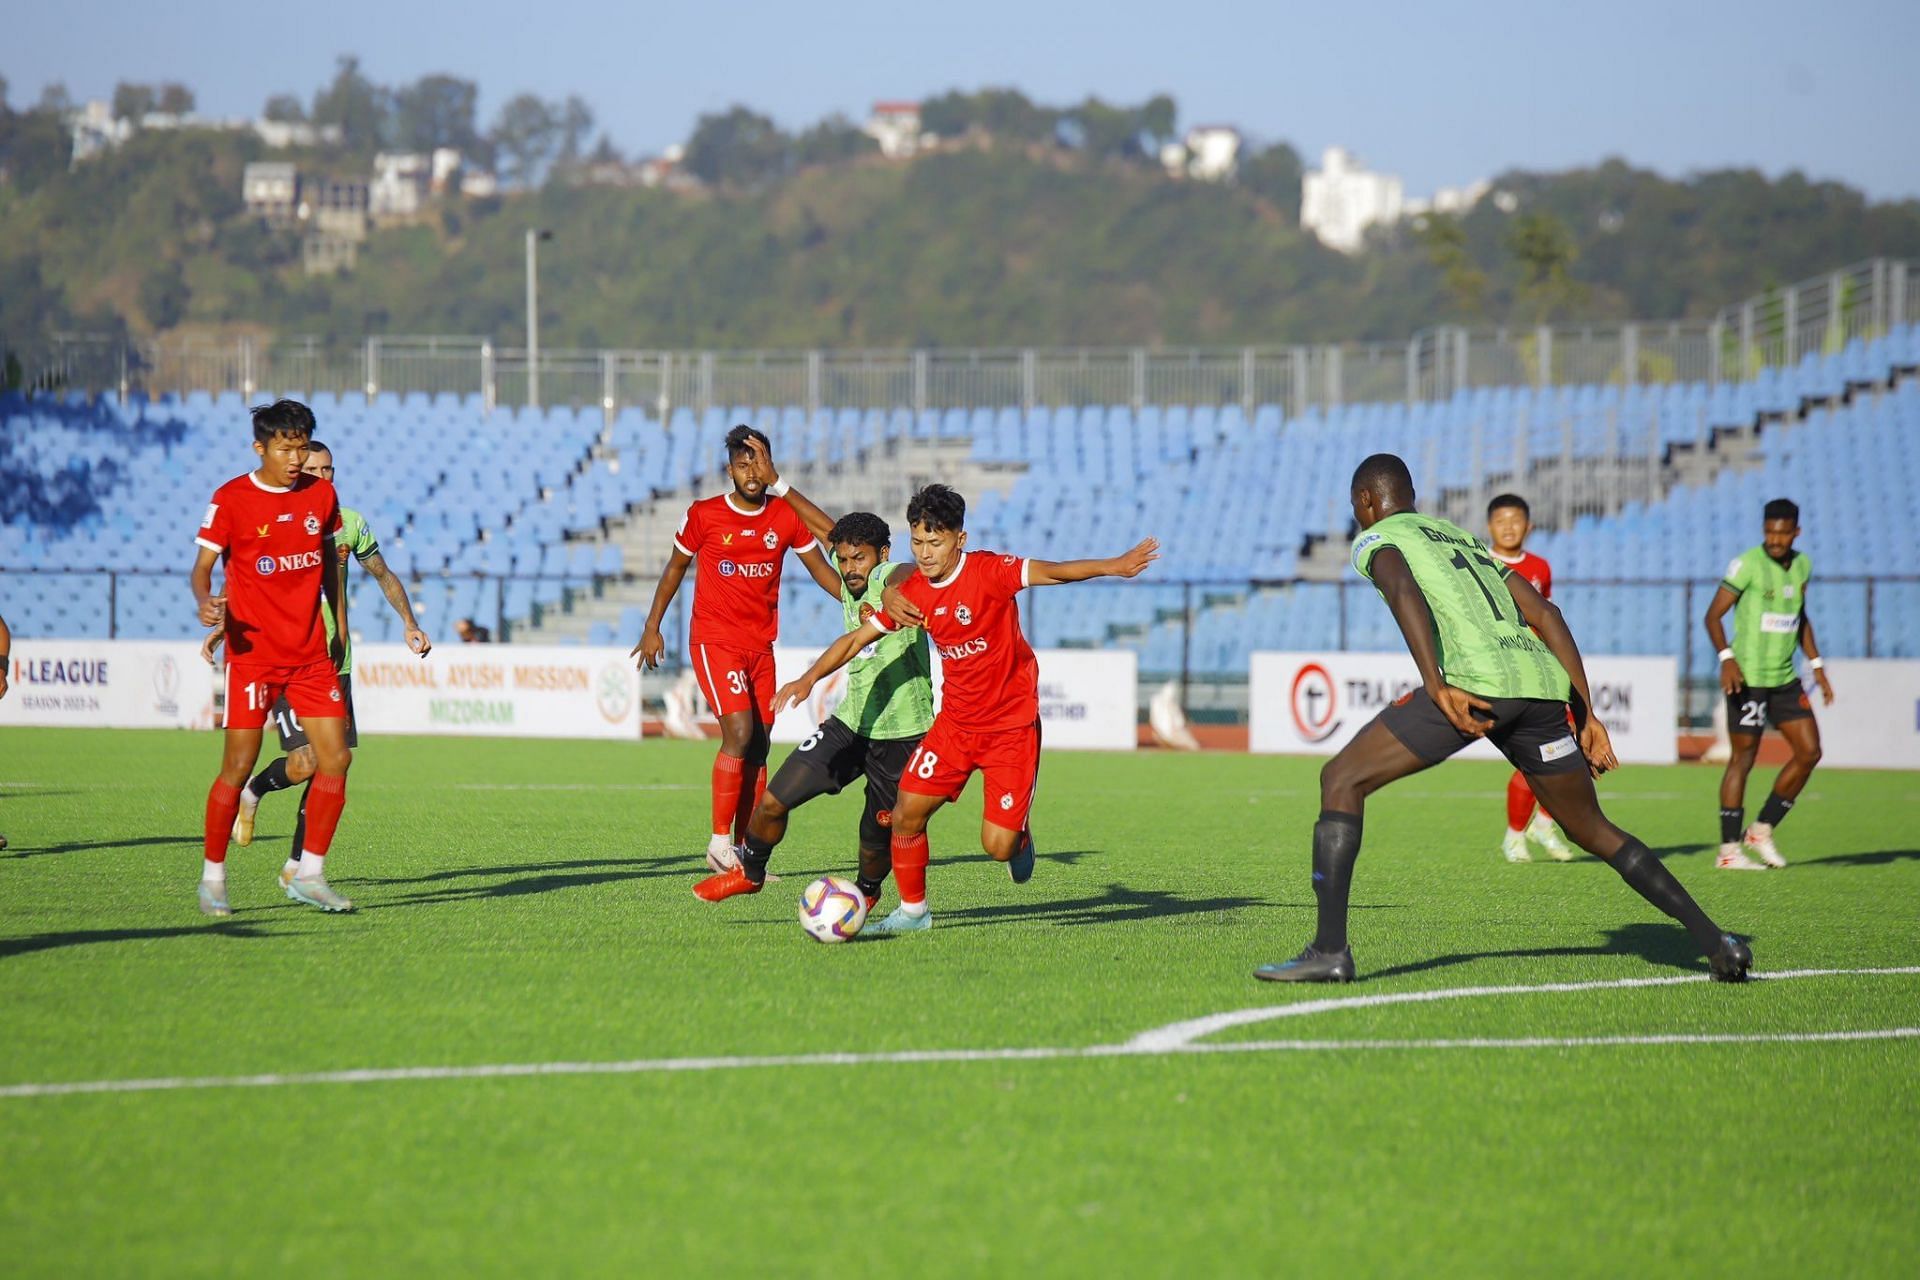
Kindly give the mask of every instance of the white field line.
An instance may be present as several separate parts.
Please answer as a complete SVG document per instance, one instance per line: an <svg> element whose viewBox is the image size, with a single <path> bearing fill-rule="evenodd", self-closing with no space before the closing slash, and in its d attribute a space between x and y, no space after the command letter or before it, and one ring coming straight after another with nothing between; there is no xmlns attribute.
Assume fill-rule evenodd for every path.
<svg viewBox="0 0 1920 1280"><path fill-rule="evenodd" d="M1832 1043L1920 1038L1920 1027L1785 1033L1690 1033L1572 1037L1362 1040L1279 1040L1201 1044L1183 1029L1208 1021L1203 1018L1144 1033L1124 1043L1091 1046L965 1049L641 1059L621 1061L522 1063L358 1069L322 1072L29 1083L0 1086L0 1099L238 1088L269 1088L410 1081L489 1079L550 1076L661 1074L750 1069L1027 1061L1272 1052L1322 1052L1467 1049L1565 1049L1626 1046ZM1257 1020L1242 1015L1291 1016L1335 1009L1495 994L1529 994L1667 985L1706 980L1700 975L1507 987L1482 987L1303 1002L1274 1009L1236 1011L1225 1027ZM1825 976L1872 976L1920 973L1920 966L1880 969L1809 969L1764 975L1772 980Z"/></svg>

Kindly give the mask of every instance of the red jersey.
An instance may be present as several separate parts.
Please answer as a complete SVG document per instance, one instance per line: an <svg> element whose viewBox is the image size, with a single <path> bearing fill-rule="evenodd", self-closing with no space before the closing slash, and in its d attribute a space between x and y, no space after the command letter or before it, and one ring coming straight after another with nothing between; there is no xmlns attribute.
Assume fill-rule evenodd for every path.
<svg viewBox="0 0 1920 1280"><path fill-rule="evenodd" d="M771 648L776 637L779 590L785 549L803 553L819 545L786 501L768 499L758 510L744 511L734 505L730 494L692 503L675 536L674 547L698 562L689 643L750 651Z"/></svg>
<svg viewBox="0 0 1920 1280"><path fill-rule="evenodd" d="M1518 558L1509 559L1497 552L1492 553L1515 574L1527 581L1544 598L1550 599L1552 574L1549 563L1543 558L1531 552L1523 552Z"/></svg>
<svg viewBox="0 0 1920 1280"><path fill-rule="evenodd" d="M227 482L214 493L195 542L221 555L226 571L226 643L230 662L276 666L298 666L329 660L323 615L322 573L326 550L343 524L336 492L328 480L303 474L287 489L272 487L250 472Z"/></svg>
<svg viewBox="0 0 1920 1280"><path fill-rule="evenodd" d="M916 570L899 588L901 595L923 611L927 632L942 661L941 707L937 718L956 728L980 733L1029 726L1039 718L1037 661L1021 629L1016 597L1028 584L1028 562L1025 558L986 551L965 553L960 566L944 581L935 583ZM900 625L880 611L871 619L886 632Z"/></svg>

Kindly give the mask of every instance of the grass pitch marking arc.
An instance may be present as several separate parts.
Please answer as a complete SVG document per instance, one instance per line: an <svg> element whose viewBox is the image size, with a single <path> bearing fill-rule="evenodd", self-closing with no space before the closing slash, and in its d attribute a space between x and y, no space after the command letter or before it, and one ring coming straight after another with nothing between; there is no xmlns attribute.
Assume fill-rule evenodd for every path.
<svg viewBox="0 0 1920 1280"><path fill-rule="evenodd" d="M1204 1043L1199 1038L1233 1027L1347 1009L1459 999L1669 986L1709 981L1703 974L1581 982L1451 988L1330 998L1233 1011L1156 1027L1119 1044L1065 1047L911 1050L888 1052L696 1057L594 1062L517 1063L356 1069L320 1072L30 1083L0 1086L0 1099L240 1088L269 1088L432 1080L498 1079L549 1076L666 1074L741 1069L1025 1061L1274 1052L1322 1052L1586 1048L1679 1045L1825 1044L1920 1039L1920 1026L1785 1033L1703 1033L1505 1038L1300 1039ZM1885 968L1792 970L1751 976L1770 981L1825 977L1864 977L1920 974L1920 965Z"/></svg>

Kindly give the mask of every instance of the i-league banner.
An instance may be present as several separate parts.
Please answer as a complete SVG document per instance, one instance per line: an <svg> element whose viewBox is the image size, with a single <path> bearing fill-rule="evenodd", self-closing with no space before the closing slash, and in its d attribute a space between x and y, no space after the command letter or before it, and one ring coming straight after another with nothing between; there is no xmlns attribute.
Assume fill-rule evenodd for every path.
<svg viewBox="0 0 1920 1280"><path fill-rule="evenodd" d="M1333 755L1393 700L1420 687L1417 668L1406 654L1337 652L1313 653L1252 653L1250 665L1250 748L1257 752ZM1585 664L1597 714L1609 730L1617 756L1625 763L1672 763L1677 760L1676 662L1670 657L1585 656ZM1484 740L1460 753L1467 758L1500 758L1496 749Z"/></svg>
<svg viewBox="0 0 1920 1280"><path fill-rule="evenodd" d="M17 639L12 646L8 695L0 701L0 725L59 727L170 728L210 727L213 723L213 674L193 642Z"/></svg>

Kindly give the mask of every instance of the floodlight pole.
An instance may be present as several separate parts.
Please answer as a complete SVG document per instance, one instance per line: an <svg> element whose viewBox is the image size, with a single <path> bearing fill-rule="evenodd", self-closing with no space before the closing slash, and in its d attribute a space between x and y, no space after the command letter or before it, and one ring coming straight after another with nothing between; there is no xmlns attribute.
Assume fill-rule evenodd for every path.
<svg viewBox="0 0 1920 1280"><path fill-rule="evenodd" d="M526 230L525 251L526 289L527 371L527 405L536 408L540 406L538 303L538 242L552 239L553 231L531 227Z"/></svg>

